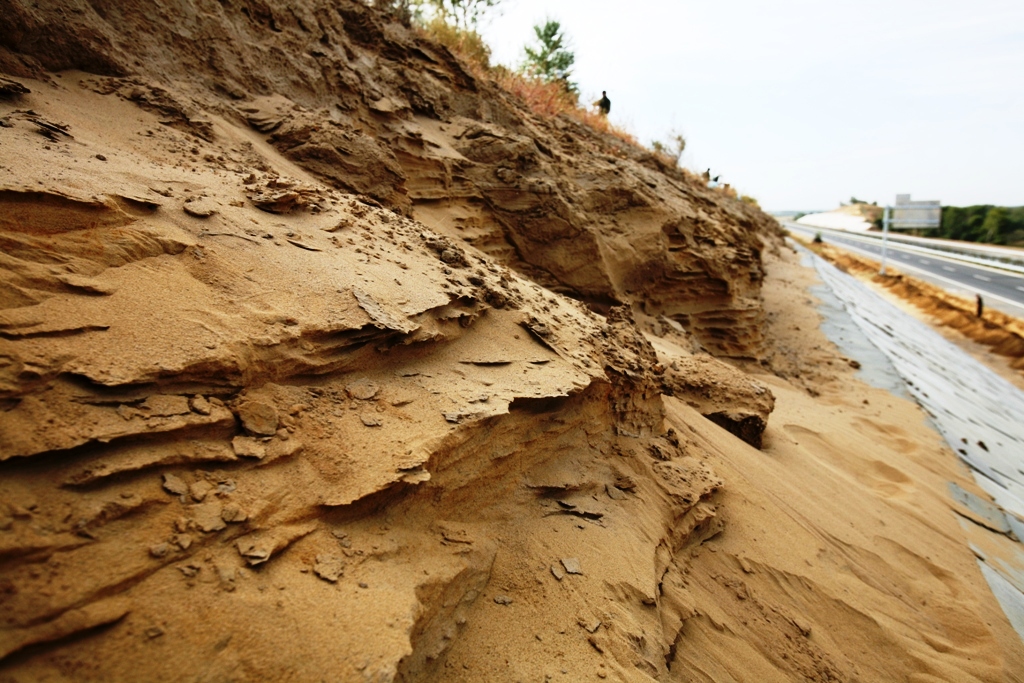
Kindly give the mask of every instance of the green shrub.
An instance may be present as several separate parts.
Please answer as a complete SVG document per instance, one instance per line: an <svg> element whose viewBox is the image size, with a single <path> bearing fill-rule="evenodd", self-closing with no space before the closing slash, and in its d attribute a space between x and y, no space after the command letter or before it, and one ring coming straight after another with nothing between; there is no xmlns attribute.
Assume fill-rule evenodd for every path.
<svg viewBox="0 0 1024 683"><path fill-rule="evenodd" d="M485 70L489 70L491 52L489 47L475 30L460 28L447 22L441 16L437 16L425 24L424 31L435 40L479 68Z"/></svg>

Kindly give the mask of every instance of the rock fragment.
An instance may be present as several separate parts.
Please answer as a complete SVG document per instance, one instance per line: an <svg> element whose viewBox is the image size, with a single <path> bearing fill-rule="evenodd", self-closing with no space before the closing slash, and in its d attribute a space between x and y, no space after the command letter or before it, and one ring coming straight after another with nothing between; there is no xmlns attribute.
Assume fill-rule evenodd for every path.
<svg viewBox="0 0 1024 683"><path fill-rule="evenodd" d="M266 445L259 440L253 437L245 436L237 436L232 439L232 449L237 456L250 458L263 459L266 455Z"/></svg>
<svg viewBox="0 0 1024 683"><path fill-rule="evenodd" d="M191 410L201 415L209 415L212 409L209 401L204 397L200 395L196 395L188 402Z"/></svg>
<svg viewBox="0 0 1024 683"><path fill-rule="evenodd" d="M189 488L185 481L173 474L165 473L163 476L163 488L169 493L176 495L184 495L189 492Z"/></svg>
<svg viewBox="0 0 1024 683"><path fill-rule="evenodd" d="M553 564L549 567L552 574L558 581L562 581L566 575L564 569L558 564Z"/></svg>
<svg viewBox="0 0 1024 683"><path fill-rule="evenodd" d="M21 629L8 631L0 642L0 659L28 646L60 640L77 633L81 633L100 626L118 621L129 612L129 601L121 598L112 598L89 603L79 608L69 609L55 619Z"/></svg>
<svg viewBox="0 0 1024 683"><path fill-rule="evenodd" d="M168 543L159 543L149 547L149 554L155 558L163 558L170 552L171 548Z"/></svg>
<svg viewBox="0 0 1024 683"><path fill-rule="evenodd" d="M240 523L245 521L248 519L247 514L237 503L229 503L224 506L220 517L227 523Z"/></svg>
<svg viewBox="0 0 1024 683"><path fill-rule="evenodd" d="M250 566L256 566L269 560L272 553L272 548L267 547L255 544L244 544L240 541L237 547L241 556L245 559Z"/></svg>
<svg viewBox="0 0 1024 683"><path fill-rule="evenodd" d="M215 567L220 583L220 587L228 592L233 592L235 589L235 580L239 574L234 567L217 565Z"/></svg>
<svg viewBox="0 0 1024 683"><path fill-rule="evenodd" d="M496 604L503 605L510 605L513 603L513 599L508 596L503 594L499 594L494 597L493 600Z"/></svg>
<svg viewBox="0 0 1024 683"><path fill-rule="evenodd" d="M426 482L430 480L431 476L430 472L422 468L415 468L417 469L403 471L400 480L410 484L418 484Z"/></svg>
<svg viewBox="0 0 1024 683"><path fill-rule="evenodd" d="M62 141L65 139L74 139L74 136L69 133L69 125L46 120L31 112L27 118L28 122L36 126L38 133L53 141Z"/></svg>
<svg viewBox="0 0 1024 683"><path fill-rule="evenodd" d="M613 485L609 484L606 487L607 496L613 500L622 500L626 498L626 494L621 490Z"/></svg>
<svg viewBox="0 0 1024 683"><path fill-rule="evenodd" d="M382 420L377 415L370 413L364 413L359 416L364 426L371 427L376 427L382 425Z"/></svg>
<svg viewBox="0 0 1024 683"><path fill-rule="evenodd" d="M185 578L193 578L201 571L202 567L201 565L194 563L189 563L182 566L178 566L177 568Z"/></svg>
<svg viewBox="0 0 1024 683"><path fill-rule="evenodd" d="M185 213L191 216L199 218L207 218L216 213L216 206L212 201L206 198L191 198L186 200L183 205L183 209Z"/></svg>
<svg viewBox="0 0 1024 683"><path fill-rule="evenodd" d="M148 397L140 406L147 411L150 416L165 417L187 414L190 410L188 400L185 396L157 394Z"/></svg>
<svg viewBox="0 0 1024 683"><path fill-rule="evenodd" d="M239 553L250 566L256 566L267 561L276 553L288 547L291 543L312 532L317 527L316 523L280 526L270 530L251 534L240 539L236 543L236 547Z"/></svg>
<svg viewBox="0 0 1024 683"><path fill-rule="evenodd" d="M280 458L292 456L302 451L304 447L303 441L293 438L286 438L280 437L272 440L266 445L266 463Z"/></svg>
<svg viewBox="0 0 1024 683"><path fill-rule="evenodd" d="M31 93L29 89L19 82L0 76L0 97L14 97Z"/></svg>
<svg viewBox="0 0 1024 683"><path fill-rule="evenodd" d="M701 355L675 358L661 378L663 392L686 402L707 418L756 448L761 448L762 436L775 403L774 396L767 387L751 379L744 373L708 355Z"/></svg>
<svg viewBox="0 0 1024 683"><path fill-rule="evenodd" d="M374 398L379 391L379 386L375 383L366 379L361 379L346 385L345 390L351 398L362 400L370 400Z"/></svg>
<svg viewBox="0 0 1024 683"><path fill-rule="evenodd" d="M245 428L251 433L263 436L272 436L277 432L279 421L278 412L274 406L260 401L247 401L239 406L238 414Z"/></svg>
<svg viewBox="0 0 1024 683"><path fill-rule="evenodd" d="M467 267L469 264L464 255L458 250L454 248L446 248L441 251L439 257L444 263L458 267Z"/></svg>
<svg viewBox="0 0 1024 683"><path fill-rule="evenodd" d="M193 509L193 520L197 528L205 533L209 533L226 528L226 524L222 518L223 507L219 501L214 500L197 505Z"/></svg>
<svg viewBox="0 0 1024 683"><path fill-rule="evenodd" d="M323 580L333 583L343 576L346 564L343 558L336 555L326 554L317 554L313 569L315 574Z"/></svg>
<svg viewBox="0 0 1024 683"><path fill-rule="evenodd" d="M197 502L202 502L209 492L214 489L214 486L209 482L205 480L199 480L190 485L189 490L192 499Z"/></svg>
<svg viewBox="0 0 1024 683"><path fill-rule="evenodd" d="M562 558L560 561L566 572L566 573L570 574L583 575L579 559L575 558Z"/></svg>

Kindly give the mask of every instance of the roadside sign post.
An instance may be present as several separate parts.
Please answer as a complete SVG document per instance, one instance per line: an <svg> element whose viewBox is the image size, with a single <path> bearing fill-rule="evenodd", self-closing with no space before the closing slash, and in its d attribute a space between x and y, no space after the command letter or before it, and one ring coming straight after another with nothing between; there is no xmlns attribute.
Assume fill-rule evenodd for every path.
<svg viewBox="0 0 1024 683"><path fill-rule="evenodd" d="M890 224L890 207L886 206L884 210L883 221L882 259L881 264L880 275L885 275L886 271L887 247L887 241Z"/></svg>
<svg viewBox="0 0 1024 683"><path fill-rule="evenodd" d="M887 240L890 228L897 229L913 229L922 230L939 228L941 224L941 205L939 201L932 200L926 201L912 201L910 194L897 194L894 206L886 206L884 210L883 223L882 258L880 274L886 275Z"/></svg>

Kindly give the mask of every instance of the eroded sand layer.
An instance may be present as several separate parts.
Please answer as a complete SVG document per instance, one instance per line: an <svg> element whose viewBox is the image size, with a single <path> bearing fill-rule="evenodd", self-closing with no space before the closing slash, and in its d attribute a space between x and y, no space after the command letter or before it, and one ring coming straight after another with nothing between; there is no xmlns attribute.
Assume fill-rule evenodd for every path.
<svg viewBox="0 0 1024 683"><path fill-rule="evenodd" d="M824 338L809 290L814 283L769 217L632 147L565 118L542 118L415 32L356 2L32 5L0 0L9 29L0 35L0 146L0 602L0 674L13 681L209 680L911 680L1018 681L1022 646L973 560L947 484L984 496L913 404L858 382L848 359Z"/></svg>

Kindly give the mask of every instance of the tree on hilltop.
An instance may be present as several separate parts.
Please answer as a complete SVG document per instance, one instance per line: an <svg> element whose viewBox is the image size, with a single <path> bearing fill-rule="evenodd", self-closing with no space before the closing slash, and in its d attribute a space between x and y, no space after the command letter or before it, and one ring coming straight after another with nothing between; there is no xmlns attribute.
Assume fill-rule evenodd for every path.
<svg viewBox="0 0 1024 683"><path fill-rule="evenodd" d="M535 46L524 46L526 57L524 68L527 73L536 76L549 83L556 82L562 84L568 92L576 94L578 90L577 84L569 80L575 60L574 54L567 46L567 38L561 28L559 22L548 19L544 26L534 25L537 42Z"/></svg>

